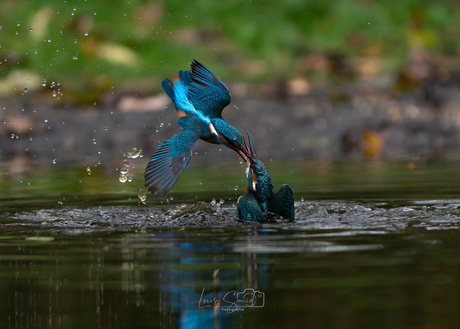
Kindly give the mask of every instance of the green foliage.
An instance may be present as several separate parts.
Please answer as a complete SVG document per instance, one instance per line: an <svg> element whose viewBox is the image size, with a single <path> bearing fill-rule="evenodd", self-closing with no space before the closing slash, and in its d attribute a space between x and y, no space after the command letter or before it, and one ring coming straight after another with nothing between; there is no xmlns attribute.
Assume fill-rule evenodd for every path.
<svg viewBox="0 0 460 329"><path fill-rule="evenodd" d="M345 57L364 56L372 49L377 49L378 53L393 69L404 60L407 52L414 47L424 47L444 53L457 53L459 48L458 33L460 29L458 1L423 2L412 0L386 1L309 0L222 1L202 0L193 1L169 0L160 2L132 1L72 1L52 0L45 3L37 0L27 2L8 0L0 3L0 61L0 75L5 79L15 68L35 72L37 80L46 79L60 81L68 92L80 93L107 89L113 86L133 86L145 92L160 91L159 81L174 74L180 69L185 69L193 58L203 61L223 78L239 77L246 79L286 79L292 76L298 62L307 54L335 52ZM244 69L254 61L264 64L252 75Z"/></svg>

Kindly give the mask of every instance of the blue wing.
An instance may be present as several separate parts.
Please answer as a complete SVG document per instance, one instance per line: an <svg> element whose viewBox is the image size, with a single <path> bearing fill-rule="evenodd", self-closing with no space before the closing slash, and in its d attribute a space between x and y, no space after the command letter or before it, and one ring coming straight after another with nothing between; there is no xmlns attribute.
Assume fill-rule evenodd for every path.
<svg viewBox="0 0 460 329"><path fill-rule="evenodd" d="M198 110L203 112L207 117L214 118L221 118L222 111L231 101L231 96L229 91L225 84L220 81L213 73L198 61L194 60L191 65L191 82L188 87L191 101Z"/></svg>
<svg viewBox="0 0 460 329"><path fill-rule="evenodd" d="M237 204L237 214L239 219L243 219L245 220L261 222L266 221L266 217L264 216L262 208L260 204L257 200L253 192L252 191L248 191L238 199Z"/></svg>
<svg viewBox="0 0 460 329"><path fill-rule="evenodd" d="M145 179L145 185L151 193L157 197L164 198L171 190L175 184L181 172L186 170L190 164L192 156L192 149L193 145L200 135L199 132L192 130L186 130L181 133L161 143L146 167L144 175Z"/></svg>
<svg viewBox="0 0 460 329"><path fill-rule="evenodd" d="M276 213L288 219L295 219L294 198L293 192L289 185L284 184L280 189L274 196L272 200L269 201L269 205L268 210L272 212Z"/></svg>

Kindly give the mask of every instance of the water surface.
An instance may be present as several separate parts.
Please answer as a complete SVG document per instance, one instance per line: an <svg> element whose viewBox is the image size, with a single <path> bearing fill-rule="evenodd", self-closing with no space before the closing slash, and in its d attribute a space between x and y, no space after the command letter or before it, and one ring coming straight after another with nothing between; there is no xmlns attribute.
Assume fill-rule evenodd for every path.
<svg viewBox="0 0 460 329"><path fill-rule="evenodd" d="M2 193L0 221L0 290L0 328L194 328L295 328L306 326L312 328L450 328L459 326L460 264L460 196L456 187L455 164L426 165L415 172L402 164L391 164L386 167L351 168L343 165L314 171L311 166L298 165L292 177L307 169L312 170L302 179L289 179L291 174L275 176L277 188L284 181L292 185L296 194L296 220L290 221L272 216L269 222L262 224L243 222L236 219L234 205L243 185L234 190L232 174L217 184L229 184L216 192L212 182L204 180L202 191L179 190L162 202L149 198L146 206L136 197L136 176L130 189L116 181L117 176L105 177L96 170L89 176L83 171L63 169L44 184L28 172L2 174L3 184L10 190ZM113 190L109 193L99 192L108 187ZM65 184L78 187L67 190ZM20 174L23 182L15 181Z"/></svg>

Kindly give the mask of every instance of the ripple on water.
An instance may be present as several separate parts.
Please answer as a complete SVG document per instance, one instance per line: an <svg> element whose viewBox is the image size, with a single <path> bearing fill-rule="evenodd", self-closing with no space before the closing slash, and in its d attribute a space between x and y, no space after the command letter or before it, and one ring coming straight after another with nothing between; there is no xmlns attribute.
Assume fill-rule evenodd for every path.
<svg viewBox="0 0 460 329"><path fill-rule="evenodd" d="M337 235L383 234L400 230L413 229L433 230L440 229L459 229L460 210L459 201L439 200L435 203L431 201L419 201L408 204L398 205L381 203L337 202L328 201L312 202L296 202L296 220L290 221L270 215L267 223L262 224L239 221L236 216L236 207L213 201L211 202L199 202L192 204L168 205L146 207L114 206L79 208L63 207L55 209L46 209L21 212L15 214L3 213L0 217L5 225L20 225L29 227L52 228L87 228L104 230L122 227L219 227L263 225L267 229L272 226L276 229L324 231L320 234Z"/></svg>

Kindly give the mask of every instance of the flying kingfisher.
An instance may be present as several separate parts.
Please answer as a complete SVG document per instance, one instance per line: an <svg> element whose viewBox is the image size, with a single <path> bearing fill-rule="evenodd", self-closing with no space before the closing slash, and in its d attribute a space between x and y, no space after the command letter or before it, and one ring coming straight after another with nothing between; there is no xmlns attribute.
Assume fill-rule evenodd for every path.
<svg viewBox="0 0 460 329"><path fill-rule="evenodd" d="M237 200L237 212L238 218L248 220L260 222L267 220L263 213L271 212L283 216L283 218L294 219L294 201L292 189L286 184L282 185L279 191L275 193L270 174L268 170L261 160L258 159L256 152L249 133L248 134L248 146L245 140L245 145L251 156L247 162L248 164L247 172L248 184L244 194Z"/></svg>
<svg viewBox="0 0 460 329"><path fill-rule="evenodd" d="M198 138L211 143L224 145L236 151L246 162L250 160L251 156L244 144L246 143L238 130L225 122L221 115L222 111L231 101L231 95L225 84L207 68L195 59L191 65L191 71L180 71L174 80L174 84L167 78L161 83L165 92L173 102L179 117L178 123L183 131L179 134L161 143L149 162L144 173L145 185L154 196L163 198L168 194L176 182L181 172L186 170L190 164L192 155L192 147Z"/></svg>

